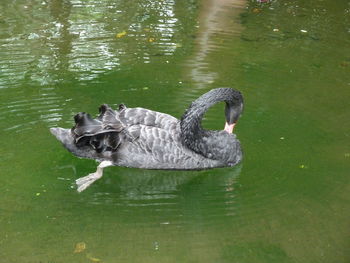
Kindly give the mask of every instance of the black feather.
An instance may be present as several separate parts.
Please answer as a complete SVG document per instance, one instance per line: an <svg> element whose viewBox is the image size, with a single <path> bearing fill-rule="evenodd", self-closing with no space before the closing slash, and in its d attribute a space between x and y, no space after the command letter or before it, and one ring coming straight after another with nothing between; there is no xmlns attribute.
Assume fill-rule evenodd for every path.
<svg viewBox="0 0 350 263"><path fill-rule="evenodd" d="M225 131L209 131L202 128L201 121L207 109L219 101L226 102L225 116L228 122L236 121L241 114L243 102L243 98L240 92L229 88L219 88L210 91L193 102L180 120L169 115L142 108L128 108L123 104L119 105L118 110L114 110L104 103L99 109L99 115L95 119L85 112L79 113L74 117L75 125L71 130L59 128L52 128L51 132L72 152L77 156L99 160L105 160L112 161L115 165L153 169L200 169L224 166L232 166L238 163L242 158L242 153L239 141L234 134L230 134Z"/></svg>

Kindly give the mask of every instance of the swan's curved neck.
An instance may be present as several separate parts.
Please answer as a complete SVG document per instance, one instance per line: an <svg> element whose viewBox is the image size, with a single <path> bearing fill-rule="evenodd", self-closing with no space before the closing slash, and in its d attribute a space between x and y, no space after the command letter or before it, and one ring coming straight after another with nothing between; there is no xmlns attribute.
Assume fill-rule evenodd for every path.
<svg viewBox="0 0 350 263"><path fill-rule="evenodd" d="M238 115L237 119L240 114L242 109L242 95L237 91L230 88L217 88L219 89L214 89L206 93L193 102L183 115L180 124L181 132L181 136L184 144L191 149L198 153L204 154L205 155L204 151L206 151L205 143L206 139L204 137L210 136L210 132L203 129L201 125L202 118L208 109L215 104L219 102L226 101L226 107L232 107Z"/></svg>

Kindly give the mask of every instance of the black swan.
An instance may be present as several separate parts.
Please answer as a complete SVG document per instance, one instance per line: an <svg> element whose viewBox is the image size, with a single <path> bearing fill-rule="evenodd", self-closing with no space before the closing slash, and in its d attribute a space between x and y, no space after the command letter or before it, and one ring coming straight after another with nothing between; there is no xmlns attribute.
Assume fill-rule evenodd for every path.
<svg viewBox="0 0 350 263"><path fill-rule="evenodd" d="M98 117L94 119L87 113L79 113L74 117L76 125L71 129L57 128L50 128L51 133L71 152L78 157L95 159L100 162L96 172L76 180L79 192L83 191L96 180L102 177L103 168L113 165L149 169L161 169L194 170L218 167L233 166L242 160L242 153L240 143L232 131L243 109L243 98L240 92L230 88L213 89L201 96L190 105L180 120L170 115L142 108L128 108L121 103L118 110L114 110L107 105L102 105L99 109L100 113ZM201 121L206 111L213 105L220 101L225 101L225 116L226 120L225 129L221 131L204 130L201 126Z"/></svg>

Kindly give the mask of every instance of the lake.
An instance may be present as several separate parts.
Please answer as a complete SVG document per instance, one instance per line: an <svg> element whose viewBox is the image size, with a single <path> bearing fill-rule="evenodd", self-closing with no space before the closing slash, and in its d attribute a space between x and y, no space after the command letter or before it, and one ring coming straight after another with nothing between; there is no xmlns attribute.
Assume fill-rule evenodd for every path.
<svg viewBox="0 0 350 263"><path fill-rule="evenodd" d="M2 0L0 4L0 126L1 135L0 161L0 259L5 263L122 262L308 263L346 263L350 262L350 21L350 3L346 0L247 1L239 0L162 0L158 1L142 0L130 1L112 0ZM245 100L245 109L235 129L244 151L244 160L235 167L199 171L159 171L113 167L106 168L103 177L82 193L76 192L75 179L96 171L96 161L77 158L63 148L49 132L50 127L73 127L73 115L81 111L96 115L100 104L107 103L113 107L123 102L129 107L142 107L170 114L180 119L189 104L202 94L215 87L231 87L241 91ZM208 111L203 122L204 128L220 130L224 127L224 104L217 104Z"/></svg>

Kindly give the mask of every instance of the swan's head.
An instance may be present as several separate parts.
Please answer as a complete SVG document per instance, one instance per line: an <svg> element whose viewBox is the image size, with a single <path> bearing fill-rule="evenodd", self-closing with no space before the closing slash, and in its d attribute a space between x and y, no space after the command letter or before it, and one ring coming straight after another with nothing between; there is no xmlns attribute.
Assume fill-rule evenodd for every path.
<svg viewBox="0 0 350 263"><path fill-rule="evenodd" d="M230 98L230 100L226 100L225 113L225 117L226 121L224 130L229 133L232 134L234 128L243 110L243 98L240 92L237 92L235 97Z"/></svg>
<svg viewBox="0 0 350 263"><path fill-rule="evenodd" d="M180 125L181 131L181 136L185 145L192 150L210 159L221 161L224 166L232 166L238 163L242 159L242 154L240 144L235 135L231 133L241 114L243 109L243 96L239 91L229 88L216 88L218 89L213 89L196 99L182 117ZM226 122L224 131L213 131L201 129L201 121L206 111L212 106L219 102L226 102L225 113Z"/></svg>

